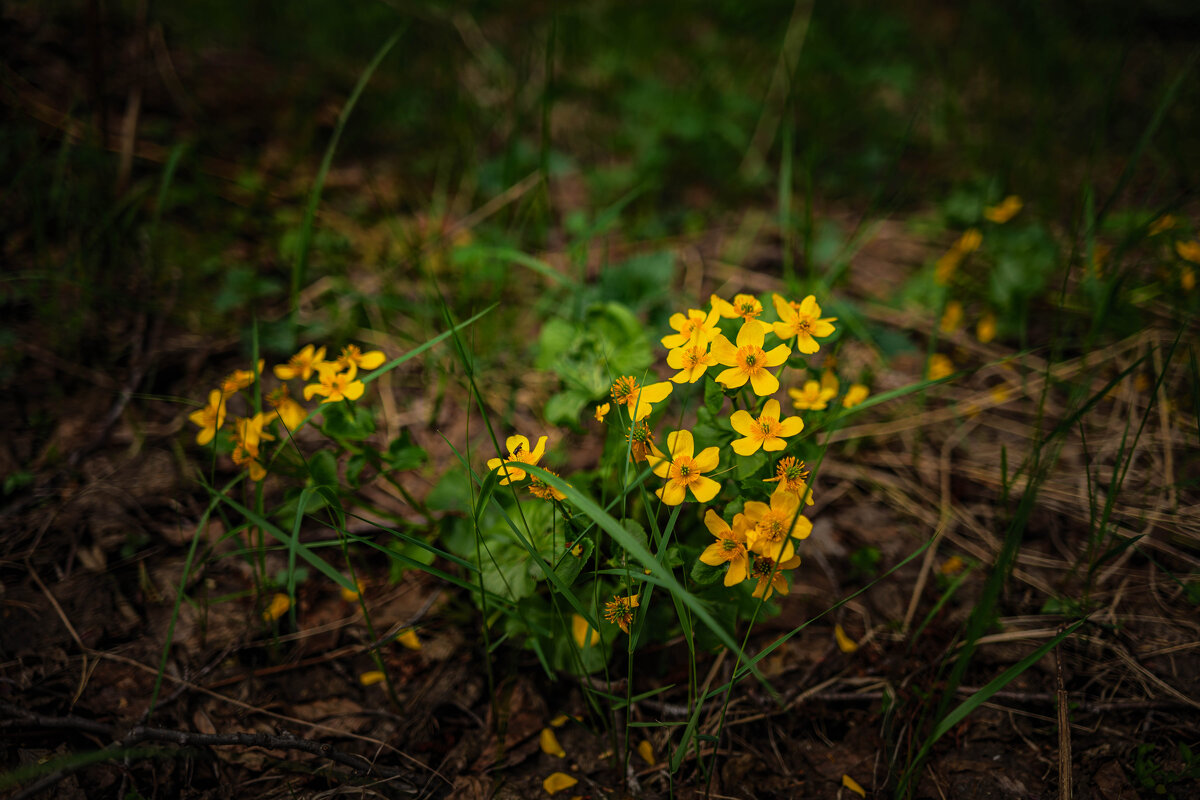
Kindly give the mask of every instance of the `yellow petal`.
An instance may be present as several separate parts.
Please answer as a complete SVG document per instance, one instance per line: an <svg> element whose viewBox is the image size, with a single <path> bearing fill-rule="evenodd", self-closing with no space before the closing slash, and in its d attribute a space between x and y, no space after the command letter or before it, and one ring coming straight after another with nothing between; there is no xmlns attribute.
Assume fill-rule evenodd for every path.
<svg viewBox="0 0 1200 800"><path fill-rule="evenodd" d="M543 788L547 793L552 795L558 792L571 787L578 783L577 779L565 773L559 772L554 772L543 781Z"/></svg>
<svg viewBox="0 0 1200 800"><path fill-rule="evenodd" d="M342 597L346 602L351 603L357 602L361 593L362 587L360 582L356 580L355 582L356 590L352 590L342 587L340 591Z"/></svg>
<svg viewBox="0 0 1200 800"><path fill-rule="evenodd" d="M365 672L359 675L359 681L362 686L369 686L385 681L385 674L381 671L375 670Z"/></svg>
<svg viewBox="0 0 1200 800"><path fill-rule="evenodd" d="M637 746L637 752L642 759L648 764L652 766L656 763L654 756L653 746L649 740L642 740Z"/></svg>
<svg viewBox="0 0 1200 800"><path fill-rule="evenodd" d="M853 653L859 648L858 644L846 634L842 626L839 624L835 626L834 634L839 648L843 653Z"/></svg>
<svg viewBox="0 0 1200 800"><path fill-rule="evenodd" d="M572 628L573 638L581 650L587 646L594 646L599 643L600 637L599 632L592 628L584 618L578 614L572 614ZM591 633L589 638L588 634L589 630Z"/></svg>
<svg viewBox="0 0 1200 800"><path fill-rule="evenodd" d="M565 714L560 714L552 719L550 722L551 727L560 727L570 720L572 716Z"/></svg>
<svg viewBox="0 0 1200 800"><path fill-rule="evenodd" d="M844 774L842 778L842 786L859 795L865 798L866 794L865 790L855 781L847 775Z"/></svg>
<svg viewBox="0 0 1200 800"><path fill-rule="evenodd" d="M382 351L370 351L362 354L359 360L359 365L364 369L374 369L384 364L385 356Z"/></svg>
<svg viewBox="0 0 1200 800"><path fill-rule="evenodd" d="M561 758L565 758L566 754L557 739L552 729L548 727L541 729L539 741L541 749L544 753Z"/></svg>
<svg viewBox="0 0 1200 800"><path fill-rule="evenodd" d="M281 593L276 593L262 615L265 621L274 621L279 619L290 609L291 603L288 595Z"/></svg>
<svg viewBox="0 0 1200 800"><path fill-rule="evenodd" d="M396 637L396 641L404 647L408 649L417 651L421 650L422 645L414 629L409 627L403 631Z"/></svg>

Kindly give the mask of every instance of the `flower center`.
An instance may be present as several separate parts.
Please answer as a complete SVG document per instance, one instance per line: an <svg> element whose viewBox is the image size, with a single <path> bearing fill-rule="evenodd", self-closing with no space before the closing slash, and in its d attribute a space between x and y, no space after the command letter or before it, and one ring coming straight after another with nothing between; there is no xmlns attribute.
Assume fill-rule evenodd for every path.
<svg viewBox="0 0 1200 800"><path fill-rule="evenodd" d="M812 321L808 318L801 318L797 324L797 328L802 331L809 332L811 328Z"/></svg>
<svg viewBox="0 0 1200 800"><path fill-rule="evenodd" d="M627 403L630 398L638 397L639 387L636 379L630 376L623 376L616 379L611 388L611 395L614 401L621 403Z"/></svg>
<svg viewBox="0 0 1200 800"><path fill-rule="evenodd" d="M696 478L699 473L695 466L692 458L684 456L676 457L675 463L673 465L674 478L678 481L686 485L690 485Z"/></svg>
<svg viewBox="0 0 1200 800"><path fill-rule="evenodd" d="M763 438L768 438L773 436L777 421L771 418L767 418L763 417L758 420L758 424Z"/></svg>
<svg viewBox="0 0 1200 800"><path fill-rule="evenodd" d="M739 545L737 542L731 539L723 539L722 542L722 546L725 551L733 551L737 549Z"/></svg>
<svg viewBox="0 0 1200 800"><path fill-rule="evenodd" d="M739 349L737 355L737 360L742 366L743 370L752 375L755 374L763 368L761 362L765 362L766 354L761 348L753 345L748 345Z"/></svg>
<svg viewBox="0 0 1200 800"><path fill-rule="evenodd" d="M758 527L761 534L768 540L772 542L777 542L782 540L786 536L787 530L787 522L779 512L768 512L760 521Z"/></svg>
<svg viewBox="0 0 1200 800"><path fill-rule="evenodd" d="M752 573L755 577L763 579L769 578L775 571L775 564L774 560L760 555L755 561L753 566Z"/></svg>

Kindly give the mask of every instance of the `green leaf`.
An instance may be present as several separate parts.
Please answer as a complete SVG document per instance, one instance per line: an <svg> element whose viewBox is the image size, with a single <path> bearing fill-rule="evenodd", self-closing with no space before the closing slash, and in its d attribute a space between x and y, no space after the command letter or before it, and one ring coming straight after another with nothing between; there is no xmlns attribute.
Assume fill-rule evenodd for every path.
<svg viewBox="0 0 1200 800"><path fill-rule="evenodd" d="M308 467L313 486L330 486L335 487L339 485L338 477L337 458L331 450L320 450L308 458Z"/></svg>
<svg viewBox="0 0 1200 800"><path fill-rule="evenodd" d="M725 393L723 387L714 380L705 380L704 389L704 405L710 414L715 418L719 417L725 401Z"/></svg>
<svg viewBox="0 0 1200 800"><path fill-rule="evenodd" d="M401 471L414 469L422 465L427 461L428 455L426 451L412 441L411 435L408 429L403 429L401 433L389 446L385 459L392 470Z"/></svg>
<svg viewBox="0 0 1200 800"><path fill-rule="evenodd" d="M369 410L361 406L351 407L351 403L341 402L324 404L320 407L324 416L324 424L320 430L328 436L349 441L362 441L375 432L374 420Z"/></svg>
<svg viewBox="0 0 1200 800"><path fill-rule="evenodd" d="M700 585L710 585L718 581L723 579L726 570L724 566L711 566L698 559L697 559L693 565L691 572L691 577L694 582Z"/></svg>
<svg viewBox="0 0 1200 800"><path fill-rule="evenodd" d="M544 407L543 412L547 422L553 425L565 425L578 429L580 424L579 420L584 408L592 398L576 390L569 389L551 396Z"/></svg>

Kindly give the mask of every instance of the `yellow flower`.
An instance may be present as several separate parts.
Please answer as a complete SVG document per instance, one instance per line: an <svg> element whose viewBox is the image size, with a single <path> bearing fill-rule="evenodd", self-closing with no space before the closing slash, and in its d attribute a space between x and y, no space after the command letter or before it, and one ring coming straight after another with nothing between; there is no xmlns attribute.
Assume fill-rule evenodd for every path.
<svg viewBox="0 0 1200 800"><path fill-rule="evenodd" d="M746 322L756 321L763 311L763 307L760 301L752 295L742 293L736 295L731 303L720 298L714 294L709 298L712 309L718 313L720 317L731 319L740 317ZM765 328L765 323L758 323L763 325Z"/></svg>
<svg viewBox="0 0 1200 800"><path fill-rule="evenodd" d="M718 566L728 563L730 567L724 578L724 586L732 586L746 579L749 567L749 558L747 548L746 523L744 514L735 514L733 528L711 509L707 509L704 520L705 525L717 540L706 548L699 557L700 561L710 566Z"/></svg>
<svg viewBox="0 0 1200 800"><path fill-rule="evenodd" d="M694 440L690 431L680 430L667 435L668 457L655 450L647 455L647 461L657 476L668 479L666 485L655 492L666 505L680 505L685 499L689 489L697 501L705 503L713 499L720 490L720 484L704 475L717 467L719 462L719 450L715 446L707 448L693 458Z"/></svg>
<svg viewBox="0 0 1200 800"><path fill-rule="evenodd" d="M809 295L797 306L788 302L781 295L773 294L772 300L780 321L773 324L773 330L778 337L785 341L796 337L796 348L800 353L811 354L818 352L819 344L814 337L826 337L834 334L835 328L831 323L838 318L821 318L821 308L817 303L814 295Z"/></svg>
<svg viewBox="0 0 1200 800"><path fill-rule="evenodd" d="M354 373L339 371L338 365L333 362L326 362L318 367L319 383L306 385L304 389L304 398L310 401L315 394L325 397L321 404L341 401L346 399L355 400L361 397L365 390L365 385L362 381L354 380Z"/></svg>
<svg viewBox="0 0 1200 800"><path fill-rule="evenodd" d="M543 781L543 788L547 793L552 795L558 792L571 787L577 784L578 780L570 775L562 772L554 772Z"/></svg>
<svg viewBox="0 0 1200 800"><path fill-rule="evenodd" d="M305 346L302 350L292 356L286 364L277 365L273 368L275 376L281 380L289 380L297 377L305 381L309 380L314 372L324 363L326 348L315 349L311 344Z"/></svg>
<svg viewBox="0 0 1200 800"><path fill-rule="evenodd" d="M580 649L587 647L595 647L600 641L600 636L599 632L592 628L584 618L578 614L572 614L572 634L575 641Z"/></svg>
<svg viewBox="0 0 1200 800"><path fill-rule="evenodd" d="M631 427L628 436L630 443L630 454L632 462L645 461L651 452L655 452L653 433L646 422L640 422Z"/></svg>
<svg viewBox="0 0 1200 800"><path fill-rule="evenodd" d="M801 389L791 388L787 391L792 400L793 407L797 410L822 410L826 408L829 400L836 396L837 389L829 386L823 387L816 380L808 380Z"/></svg>
<svg viewBox="0 0 1200 800"><path fill-rule="evenodd" d="M358 369L371 370L381 366L385 360L385 354L381 351L369 351L364 354L358 346L352 344L344 347L335 363L342 369L348 372L351 378L355 377Z"/></svg>
<svg viewBox="0 0 1200 800"><path fill-rule="evenodd" d="M253 384L255 379L255 373L249 370L236 370L224 378L220 386L220 391L227 398L241 390L247 388ZM258 363L258 373L261 374L265 360L260 359Z"/></svg>
<svg viewBox="0 0 1200 800"><path fill-rule="evenodd" d="M869 396L869 390L867 386L855 383L851 385L843 399L842 404L844 408L852 408L862 403Z"/></svg>
<svg viewBox="0 0 1200 800"><path fill-rule="evenodd" d="M205 445L212 441L217 430L222 427L226 416L226 410L225 397L220 390L211 390L208 404L202 408L189 414L188 419L201 428L196 437L197 444Z"/></svg>
<svg viewBox="0 0 1200 800"><path fill-rule="evenodd" d="M939 380L953 374L955 370L952 362L949 357L943 354L933 354L929 360L928 371L927 375L929 380Z"/></svg>
<svg viewBox="0 0 1200 800"><path fill-rule="evenodd" d="M976 337L980 343L986 344L994 340L997 332L997 323L995 315L990 312L986 312L979 320L976 327Z"/></svg>
<svg viewBox="0 0 1200 800"><path fill-rule="evenodd" d="M1169 214L1165 214L1153 222L1149 227L1148 232L1148 236L1154 236L1174 228L1177 221L1174 215Z"/></svg>
<svg viewBox="0 0 1200 800"><path fill-rule="evenodd" d="M719 364L729 367L717 376L716 380L727 388L739 388L749 381L755 394L759 396L769 396L779 389L779 381L768 369L784 364L792 351L782 343L767 353L763 349L765 325L747 323L740 328L735 345L722 335L718 335L712 345L712 352Z"/></svg>
<svg viewBox="0 0 1200 800"><path fill-rule="evenodd" d="M978 249L982 242L982 237L981 233L978 229L972 228L964 232L954 246L964 254L968 254Z"/></svg>
<svg viewBox="0 0 1200 800"><path fill-rule="evenodd" d="M670 379L676 383L694 383L705 374L708 367L716 364L716 358L709 352L709 345L708 340L696 343L688 344L669 351L666 359L669 366L680 371Z"/></svg>
<svg viewBox="0 0 1200 800"><path fill-rule="evenodd" d="M800 514L800 502L797 495L781 486L772 493L769 506L759 501L746 501L743 512L746 517L748 549L754 553L786 563L794 554L793 539L806 539L812 532L812 522Z"/></svg>
<svg viewBox="0 0 1200 800"><path fill-rule="evenodd" d="M1004 198L1002 202L996 205L986 207L983 212L985 218L992 222L999 224L1005 223L1014 217L1023 207L1023 202L1017 195L1010 195Z"/></svg>
<svg viewBox="0 0 1200 800"><path fill-rule="evenodd" d="M531 476L531 481L529 487L530 493L539 498L546 500L556 500L560 501L566 498L565 494L542 479L536 476ZM546 470L552 475L559 476L554 471Z"/></svg>
<svg viewBox="0 0 1200 800"><path fill-rule="evenodd" d="M281 384L265 398L267 402L275 411L278 418L288 430L293 431L297 429L307 417L307 410L291 397L287 384Z"/></svg>
<svg viewBox="0 0 1200 800"><path fill-rule="evenodd" d="M789 560L778 563L767 556L760 555L755 557L749 578L758 582L751 596L758 598L769 599L775 591L783 595L789 594L789 590L783 570L793 569L800 564L800 556L794 556Z"/></svg>
<svg viewBox="0 0 1200 800"><path fill-rule="evenodd" d="M940 322L939 327L942 333L950 334L957 330L961 323L963 316L963 308L961 303L955 299L946 304L945 310Z"/></svg>
<svg viewBox="0 0 1200 800"><path fill-rule="evenodd" d="M235 421L235 446L231 455L234 465L248 467L250 479L259 482L266 476L266 470L259 460L259 450L261 441L265 440L269 441L275 438L272 434L263 431L264 424L268 421L267 415L261 413L249 418L240 418Z"/></svg>
<svg viewBox="0 0 1200 800"><path fill-rule="evenodd" d="M675 313L669 319L669 324L678 333L667 335L661 339L661 343L670 350L678 349L688 345L704 344L715 336L717 332L716 326L719 315L719 311L715 307L707 315L700 309L689 309L686 316L681 313Z"/></svg>
<svg viewBox="0 0 1200 800"><path fill-rule="evenodd" d="M935 270L935 281L942 285L948 284L954 273L965 256L978 249L982 241L981 233L976 229L972 228L962 234L949 250L938 259Z"/></svg>
<svg viewBox="0 0 1200 800"><path fill-rule="evenodd" d="M800 417L794 416L780 420L781 408L779 402L773 398L766 401L759 417L755 420L748 411L738 410L732 414L730 421L735 431L744 437L731 442L733 449L739 456L748 456L758 451L760 447L767 452L782 450L786 447L785 437L793 436L802 431L804 425Z"/></svg>
<svg viewBox="0 0 1200 800"><path fill-rule="evenodd" d="M505 444L508 454L503 458L493 458L488 460L487 465L489 470L503 469L504 477L499 481L499 485L507 485L512 481L519 481L524 479L527 474L524 470L512 466L502 467L502 463L515 461L531 465L536 465L545 452L545 448L548 436L541 436L535 448L530 451L529 440L523 435L514 435L507 438Z"/></svg>
<svg viewBox="0 0 1200 800"><path fill-rule="evenodd" d="M267 607L262 613L263 621L272 622L281 618L291 608L291 602L287 594L280 593L276 593Z"/></svg>
<svg viewBox="0 0 1200 800"><path fill-rule="evenodd" d="M1191 241L1179 241L1175 243L1175 250L1179 257L1194 263L1200 263L1200 240L1195 240Z"/></svg>
<svg viewBox="0 0 1200 800"><path fill-rule="evenodd" d="M764 482L779 482L777 490L782 489L793 493L799 496L803 494L807 505L814 505L812 491L808 487L809 471L805 463L789 456L780 460L776 466L776 475L772 478L764 479Z"/></svg>
<svg viewBox="0 0 1200 800"><path fill-rule="evenodd" d="M595 409L594 416L597 421L603 423L606 416L610 412L611 406L608 402L603 404L597 405Z"/></svg>
<svg viewBox="0 0 1200 800"><path fill-rule="evenodd" d="M618 626L624 633L629 634L629 628L632 623L634 614L633 610L639 606L640 600L639 595L622 596L614 595L613 599L607 602L604 616L607 621Z"/></svg>
<svg viewBox="0 0 1200 800"><path fill-rule="evenodd" d="M610 392L613 402L617 404L622 404L626 406L633 421L640 421L651 413L653 404L660 402L670 395L673 387L670 382L664 381L641 387L633 376L621 376L613 382Z"/></svg>

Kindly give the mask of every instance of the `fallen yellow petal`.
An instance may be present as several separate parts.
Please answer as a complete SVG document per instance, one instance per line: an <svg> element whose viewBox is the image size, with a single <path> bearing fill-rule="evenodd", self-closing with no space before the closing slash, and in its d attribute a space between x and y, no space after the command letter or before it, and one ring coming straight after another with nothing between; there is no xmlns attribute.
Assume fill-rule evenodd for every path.
<svg viewBox="0 0 1200 800"><path fill-rule="evenodd" d="M359 675L359 681L362 686L369 686L385 681L385 675L382 671L374 670L365 672Z"/></svg>
<svg viewBox="0 0 1200 800"><path fill-rule="evenodd" d="M950 557L941 565L940 569L941 575L950 576L956 575L962 571L966 565L959 556L955 555Z"/></svg>
<svg viewBox="0 0 1200 800"><path fill-rule="evenodd" d="M543 787L546 792L551 795L568 788L572 787L578 783L577 779L565 773L559 772L554 772L543 781Z"/></svg>
<svg viewBox="0 0 1200 800"><path fill-rule="evenodd" d="M398 635L396 640L403 646L411 650L421 650L422 646L414 628L407 628Z"/></svg>
<svg viewBox="0 0 1200 800"><path fill-rule="evenodd" d="M542 751L548 754L561 758L565 758L566 754L557 739L552 729L547 727L541 730L539 742Z"/></svg>
<svg viewBox="0 0 1200 800"><path fill-rule="evenodd" d="M851 791L865 798L866 794L865 790L855 781L849 776L844 774L842 778L842 785Z"/></svg>
<svg viewBox="0 0 1200 800"><path fill-rule="evenodd" d="M553 727L560 727L570 720L572 716L565 714L560 714L552 719L549 724Z"/></svg>
<svg viewBox="0 0 1200 800"><path fill-rule="evenodd" d="M357 602L362 590L361 582L355 579L356 592L341 586L341 596L343 600L349 603Z"/></svg>
<svg viewBox="0 0 1200 800"><path fill-rule="evenodd" d="M281 593L276 593L262 615L264 620L269 622L278 620L290 609L291 603L288 595Z"/></svg>
<svg viewBox="0 0 1200 800"><path fill-rule="evenodd" d="M637 752L642 759L648 764L652 766L656 763L653 750L653 746L649 740L642 740L637 746Z"/></svg>
<svg viewBox="0 0 1200 800"><path fill-rule="evenodd" d="M840 650L845 653L852 653L859 649L859 645L847 635L841 625L837 624L834 631L837 643Z"/></svg>

